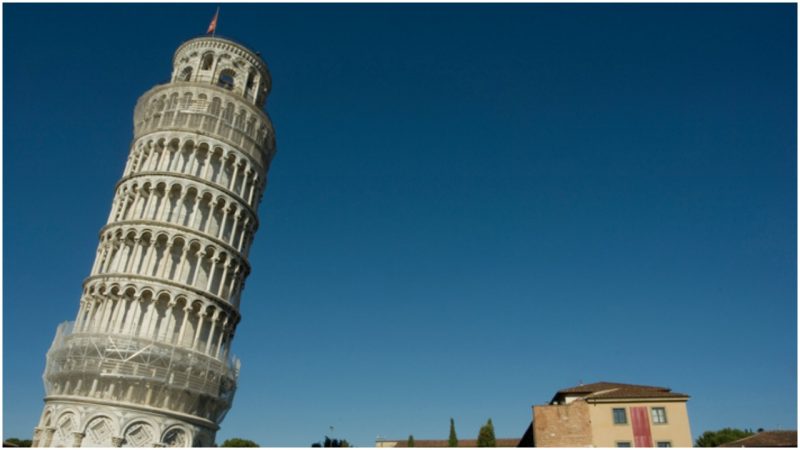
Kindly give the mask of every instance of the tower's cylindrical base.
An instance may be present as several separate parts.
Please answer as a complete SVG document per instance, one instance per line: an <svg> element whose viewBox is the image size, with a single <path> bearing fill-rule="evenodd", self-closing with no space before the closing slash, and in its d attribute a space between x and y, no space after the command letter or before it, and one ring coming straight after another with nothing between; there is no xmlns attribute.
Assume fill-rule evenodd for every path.
<svg viewBox="0 0 800 450"><path fill-rule="evenodd" d="M128 407L117 404L106 404L83 401L79 399L53 398L47 399L43 415L38 427L34 430L33 447L187 447L191 446L210 447L214 445L216 430L187 420L173 415L168 411L160 410L148 411L132 405Z"/></svg>

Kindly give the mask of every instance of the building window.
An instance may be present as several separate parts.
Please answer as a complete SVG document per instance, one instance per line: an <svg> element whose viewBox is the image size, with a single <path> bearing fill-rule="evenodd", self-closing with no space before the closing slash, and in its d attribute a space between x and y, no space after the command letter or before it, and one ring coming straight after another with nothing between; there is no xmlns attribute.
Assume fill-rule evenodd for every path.
<svg viewBox="0 0 800 450"><path fill-rule="evenodd" d="M612 412L613 414L613 423L616 424L623 424L621 425L627 424L626 408L613 408Z"/></svg>
<svg viewBox="0 0 800 450"><path fill-rule="evenodd" d="M651 416L653 424L666 424L667 422L665 408L661 407L653 407L651 410Z"/></svg>
<svg viewBox="0 0 800 450"><path fill-rule="evenodd" d="M663 448L667 448L672 447L671 442L669 441L658 441L656 445L656 447Z"/></svg>
<svg viewBox="0 0 800 450"><path fill-rule="evenodd" d="M619 441L616 443L616 447L623 448L628 448L632 447L631 442L629 441Z"/></svg>

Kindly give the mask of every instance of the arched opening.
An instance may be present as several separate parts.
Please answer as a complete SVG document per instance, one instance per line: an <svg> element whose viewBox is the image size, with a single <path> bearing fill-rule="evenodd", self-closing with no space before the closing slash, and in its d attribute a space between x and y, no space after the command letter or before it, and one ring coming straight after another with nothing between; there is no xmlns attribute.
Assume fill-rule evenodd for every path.
<svg viewBox="0 0 800 450"><path fill-rule="evenodd" d="M246 81L245 89L246 95L247 97L251 97L254 89L255 83L255 72L252 70L250 70Z"/></svg>
<svg viewBox="0 0 800 450"><path fill-rule="evenodd" d="M203 55L201 65L201 70L209 70L212 68L213 62L213 53L210 53L210 52Z"/></svg>
<svg viewBox="0 0 800 450"><path fill-rule="evenodd" d="M179 76L179 81L190 81L192 73L192 68L190 67L185 67L181 72Z"/></svg>
<svg viewBox="0 0 800 450"><path fill-rule="evenodd" d="M231 69L223 69L220 73L217 84L225 89L232 90L234 86L235 75L235 71Z"/></svg>

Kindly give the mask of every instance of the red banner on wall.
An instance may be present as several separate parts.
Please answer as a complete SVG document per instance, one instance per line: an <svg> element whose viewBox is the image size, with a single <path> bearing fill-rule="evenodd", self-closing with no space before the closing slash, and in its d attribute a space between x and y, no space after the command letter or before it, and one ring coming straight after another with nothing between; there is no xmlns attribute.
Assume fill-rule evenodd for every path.
<svg viewBox="0 0 800 450"><path fill-rule="evenodd" d="M631 411L632 425L634 437L634 447L653 447L653 444L647 407L631 407Z"/></svg>

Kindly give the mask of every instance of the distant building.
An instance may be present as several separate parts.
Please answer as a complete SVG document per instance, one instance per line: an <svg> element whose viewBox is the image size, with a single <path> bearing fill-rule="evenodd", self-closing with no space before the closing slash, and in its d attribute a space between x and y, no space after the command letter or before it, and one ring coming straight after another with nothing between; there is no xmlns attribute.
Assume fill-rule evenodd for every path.
<svg viewBox="0 0 800 450"><path fill-rule="evenodd" d="M378 438L375 443L375 447L382 448L408 448L407 439L401 440L390 440ZM415 439L415 447L420 447L424 448L431 447L435 448L442 447L449 447L449 439L437 440L433 440ZM517 447L520 442L520 438L496 438L496 447ZM458 447L477 447L477 439L458 439Z"/></svg>
<svg viewBox="0 0 800 450"><path fill-rule="evenodd" d="M521 444L545 447L692 447L692 440L686 404L689 395L672 392L667 388L606 382L600 382L563 389L557 392L548 405L534 405L533 410L533 421Z"/></svg>
<svg viewBox="0 0 800 450"><path fill-rule="evenodd" d="M720 447L797 447L797 430L776 430L774 431L766 431L718 446Z"/></svg>

